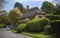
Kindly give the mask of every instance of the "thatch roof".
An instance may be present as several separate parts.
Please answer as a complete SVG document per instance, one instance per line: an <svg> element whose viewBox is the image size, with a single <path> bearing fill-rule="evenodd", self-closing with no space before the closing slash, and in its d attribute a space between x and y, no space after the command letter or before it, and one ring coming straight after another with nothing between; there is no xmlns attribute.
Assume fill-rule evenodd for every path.
<svg viewBox="0 0 60 38"><path fill-rule="evenodd" d="M31 18L35 16L37 14L45 14L45 12L41 10L37 7L33 7L35 8L32 8L23 13L21 17L20 16L21 20L23 18Z"/></svg>

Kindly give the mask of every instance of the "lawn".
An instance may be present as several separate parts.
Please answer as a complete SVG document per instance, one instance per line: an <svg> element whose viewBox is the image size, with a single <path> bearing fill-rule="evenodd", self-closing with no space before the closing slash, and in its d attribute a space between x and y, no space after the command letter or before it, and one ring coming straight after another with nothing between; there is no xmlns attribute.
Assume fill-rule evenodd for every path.
<svg viewBox="0 0 60 38"><path fill-rule="evenodd" d="M21 32L20 34L26 35L29 36L36 38L52 38L52 35L48 35L43 32L42 33L38 33L28 32ZM15 32L16 32L18 31L12 30L10 31Z"/></svg>
<svg viewBox="0 0 60 38"><path fill-rule="evenodd" d="M30 36L37 38L51 38L53 36L51 35L47 35L44 33L36 33L26 32L22 32L22 34Z"/></svg>

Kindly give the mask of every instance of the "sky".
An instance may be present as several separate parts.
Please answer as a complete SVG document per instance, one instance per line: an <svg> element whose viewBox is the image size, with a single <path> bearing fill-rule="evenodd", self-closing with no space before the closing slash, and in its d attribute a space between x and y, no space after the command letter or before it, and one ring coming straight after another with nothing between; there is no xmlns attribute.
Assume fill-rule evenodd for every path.
<svg viewBox="0 0 60 38"><path fill-rule="evenodd" d="M43 2L46 1L50 2L54 4L54 1L52 0L6 0L7 4L6 2L6 5L4 5L4 10L6 10L8 12L13 9L14 6L16 2L19 2L20 3L26 8L27 5L29 5L29 8L35 7L39 7L40 8L41 7Z"/></svg>

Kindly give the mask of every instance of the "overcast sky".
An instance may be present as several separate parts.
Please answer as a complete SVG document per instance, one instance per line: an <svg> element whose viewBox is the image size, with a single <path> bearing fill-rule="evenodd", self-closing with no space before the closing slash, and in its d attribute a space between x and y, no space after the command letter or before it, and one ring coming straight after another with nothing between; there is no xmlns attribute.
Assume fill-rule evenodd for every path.
<svg viewBox="0 0 60 38"><path fill-rule="evenodd" d="M8 11L11 11L9 10L13 9L14 4L17 2L21 3L21 4L25 7L25 9L28 4L30 8L35 7L36 7L36 6L40 8L43 2L46 1L50 2L54 4L54 1L52 0L6 0L7 2L5 6L4 5L5 8L4 9Z"/></svg>

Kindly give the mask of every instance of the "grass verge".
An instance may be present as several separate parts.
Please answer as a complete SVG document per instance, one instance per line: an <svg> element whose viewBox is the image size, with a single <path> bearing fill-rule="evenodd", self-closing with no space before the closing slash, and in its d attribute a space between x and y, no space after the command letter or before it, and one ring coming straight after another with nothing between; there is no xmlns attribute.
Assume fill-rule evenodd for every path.
<svg viewBox="0 0 60 38"><path fill-rule="evenodd" d="M18 31L14 30L10 30L15 33Z"/></svg>
<svg viewBox="0 0 60 38"><path fill-rule="evenodd" d="M36 33L26 32L22 32L22 34L30 36L36 38L52 38L52 35L47 35L43 33Z"/></svg>

